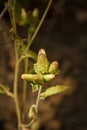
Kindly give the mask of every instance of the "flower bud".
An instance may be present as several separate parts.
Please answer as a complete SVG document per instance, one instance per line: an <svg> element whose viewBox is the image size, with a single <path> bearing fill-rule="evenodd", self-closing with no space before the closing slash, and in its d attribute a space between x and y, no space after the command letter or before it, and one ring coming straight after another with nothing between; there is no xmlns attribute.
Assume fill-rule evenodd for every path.
<svg viewBox="0 0 87 130"><path fill-rule="evenodd" d="M34 83L38 83L42 81L42 76L41 75L33 74L22 74L21 78L27 81L33 82Z"/></svg>
<svg viewBox="0 0 87 130"><path fill-rule="evenodd" d="M35 8L32 13L32 16L37 18L39 14L39 12L38 8Z"/></svg>
<svg viewBox="0 0 87 130"><path fill-rule="evenodd" d="M56 74L58 73L58 62L57 61L53 61L50 65L49 69L49 73L53 74L51 73Z"/></svg>
<svg viewBox="0 0 87 130"><path fill-rule="evenodd" d="M43 76L44 81L47 82L53 79L55 76L54 74L47 74Z"/></svg>
<svg viewBox="0 0 87 130"><path fill-rule="evenodd" d="M44 49L41 49L38 54L37 61L36 65L35 63L34 65L34 69L36 73L41 74L39 73L43 74L48 72L48 69L49 63Z"/></svg>

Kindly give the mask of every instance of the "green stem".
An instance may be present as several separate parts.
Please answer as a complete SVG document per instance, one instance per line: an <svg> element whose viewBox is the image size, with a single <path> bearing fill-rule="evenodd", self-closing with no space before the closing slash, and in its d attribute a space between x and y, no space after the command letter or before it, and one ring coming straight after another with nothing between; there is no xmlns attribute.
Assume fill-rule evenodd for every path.
<svg viewBox="0 0 87 130"><path fill-rule="evenodd" d="M8 8L11 22L12 26L13 30L14 28L14 32L16 35L16 25L15 12L15 8L16 0L8 0L8 7L10 8Z"/></svg>
<svg viewBox="0 0 87 130"><path fill-rule="evenodd" d="M27 82L25 81L24 80L23 91L23 107L22 120L24 123L24 113L25 115L24 111L25 107L26 95L27 86ZM29 57L25 57L24 62L25 69L25 73L27 73L28 69L28 63L29 65L28 58ZM31 36L32 35L28 34L28 38L27 42L29 43ZM26 51L25 49L25 53L26 53L30 50L29 49L28 47ZM20 60L22 60L21 58Z"/></svg>
<svg viewBox="0 0 87 130"><path fill-rule="evenodd" d="M24 81L23 92L23 105L25 105L26 95L26 89L27 83L28 82ZM27 73L28 63L28 58L26 56L25 61L25 73Z"/></svg>
<svg viewBox="0 0 87 130"><path fill-rule="evenodd" d="M42 91L42 86L40 86L38 92L36 103L36 110L38 114L38 108L40 99L41 89Z"/></svg>
<svg viewBox="0 0 87 130"><path fill-rule="evenodd" d="M30 47L36 36L39 31L40 28L47 14L50 7L52 3L52 0L50 0L43 15L34 33L30 40L26 49L27 51L29 47Z"/></svg>
<svg viewBox="0 0 87 130"><path fill-rule="evenodd" d="M42 86L39 87L37 98L36 101L36 111L38 115L38 108L40 99L41 89L42 91ZM30 127L34 124L36 120L34 119L32 119L31 122L30 122L27 124L21 124L22 129L24 127L25 128L26 127Z"/></svg>
<svg viewBox="0 0 87 130"><path fill-rule="evenodd" d="M20 110L18 99L18 80L19 66L19 62L17 49L16 42L15 45L15 52L16 58L15 65L15 69L14 82L14 98L16 109L18 122L18 130L20 130L21 119Z"/></svg>
<svg viewBox="0 0 87 130"><path fill-rule="evenodd" d="M18 122L18 130L21 130L20 123L21 125L21 116L19 104L18 95L18 81L19 67L20 64L18 54L18 48L16 39L14 39L15 53L15 68L14 83L13 88L14 90L13 95L14 93L14 98L16 110ZM13 0L9 0L9 10L11 22L15 35L16 33L16 25L15 12L15 8L16 0L11 1Z"/></svg>
<svg viewBox="0 0 87 130"><path fill-rule="evenodd" d="M7 10L9 6L8 3L7 4L3 10L0 14L0 19L1 19L3 15L4 15Z"/></svg>
<svg viewBox="0 0 87 130"><path fill-rule="evenodd" d="M25 104L26 96L26 89L27 85L25 80L24 82L23 91L23 104ZM29 65L28 61L28 57L27 57L24 59L25 63L25 73L27 73L28 69L28 63ZM31 36L32 35L28 34L28 41L27 39L28 43L29 43ZM27 53L29 51L29 47L26 48L28 49L24 52Z"/></svg>

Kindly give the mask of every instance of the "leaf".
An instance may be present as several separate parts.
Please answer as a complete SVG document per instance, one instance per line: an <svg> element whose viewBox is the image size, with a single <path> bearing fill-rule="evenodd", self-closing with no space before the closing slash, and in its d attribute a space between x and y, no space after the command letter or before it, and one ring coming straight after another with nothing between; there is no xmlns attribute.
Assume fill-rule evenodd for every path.
<svg viewBox="0 0 87 130"><path fill-rule="evenodd" d="M0 94L4 94L6 92L0 88Z"/></svg>
<svg viewBox="0 0 87 130"><path fill-rule="evenodd" d="M52 87L51 87L47 89L46 90L46 91L40 94L40 98L43 99L44 99L52 95L57 94L63 92L69 88L66 86L61 86L57 85Z"/></svg>
<svg viewBox="0 0 87 130"><path fill-rule="evenodd" d="M30 83L32 87L32 92L34 92L38 91L39 87L39 85L38 84Z"/></svg>
<svg viewBox="0 0 87 130"><path fill-rule="evenodd" d="M30 58L34 59L36 62L37 58L37 57L36 53L30 50L27 54L23 54L21 58L21 60L27 57Z"/></svg>
<svg viewBox="0 0 87 130"><path fill-rule="evenodd" d="M0 94L3 94L8 92L9 91L9 87L4 85L0 84Z"/></svg>
<svg viewBox="0 0 87 130"><path fill-rule="evenodd" d="M36 61L37 60L37 56L35 52L30 50L27 55L28 57L34 59Z"/></svg>

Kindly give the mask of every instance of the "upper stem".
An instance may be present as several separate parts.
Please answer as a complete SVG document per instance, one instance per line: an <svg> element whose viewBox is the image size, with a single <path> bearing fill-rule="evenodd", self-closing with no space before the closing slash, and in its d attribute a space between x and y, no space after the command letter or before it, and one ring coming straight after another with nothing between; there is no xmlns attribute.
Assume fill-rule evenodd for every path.
<svg viewBox="0 0 87 130"><path fill-rule="evenodd" d="M30 47L36 36L39 31L40 28L45 18L50 7L52 3L52 0L49 0L49 2L47 6L41 19L33 35L30 40L26 49L27 51L29 47Z"/></svg>

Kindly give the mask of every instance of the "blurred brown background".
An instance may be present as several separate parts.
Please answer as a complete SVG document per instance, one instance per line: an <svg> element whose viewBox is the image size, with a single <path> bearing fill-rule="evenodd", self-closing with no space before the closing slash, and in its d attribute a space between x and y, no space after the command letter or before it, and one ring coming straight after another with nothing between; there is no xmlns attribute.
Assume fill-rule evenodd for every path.
<svg viewBox="0 0 87 130"><path fill-rule="evenodd" d="M87 0L53 0L53 3L43 24L34 42L31 47L36 53L40 48L44 48L46 50L48 57L51 61L55 60L59 60L58 61L60 65L60 71L61 71L60 75L55 78L52 82L50 82L48 86L51 85L57 84L68 85L70 88L70 90L61 94L50 97L44 101L41 101L40 106L40 112L41 124L39 130L87 130L87 68L86 70L87 64ZM14 74L14 68L15 64L14 53L14 46L11 41L9 37L9 33L10 25L8 13L5 13L4 17L1 19L0 24L0 82L8 85L11 86L11 91L12 89L13 80ZM16 130L17 123L15 109L13 101L8 97L5 95L0 95L0 129L3 130ZM48 2L47 0L28 0L24 1L19 0L20 4L27 10L31 9L31 11L34 7L38 7L40 11L41 16ZM31 94L31 88L28 88L29 92L28 93L25 109L25 111L27 111L30 104L31 105L35 100L35 94ZM18 27L19 34L24 37L26 36L27 32L27 28L25 27ZM0 11L2 11L4 7L3 3L6 1L2 0L0 2ZM20 90L19 91L19 99L21 95L21 78L19 77Z"/></svg>

